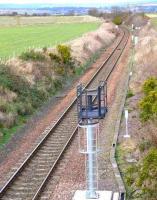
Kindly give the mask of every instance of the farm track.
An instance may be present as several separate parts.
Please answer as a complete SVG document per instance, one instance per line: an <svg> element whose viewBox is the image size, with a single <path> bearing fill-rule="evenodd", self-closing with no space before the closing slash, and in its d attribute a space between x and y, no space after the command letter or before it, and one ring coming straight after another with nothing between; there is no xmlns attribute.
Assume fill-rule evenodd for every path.
<svg viewBox="0 0 157 200"><path fill-rule="evenodd" d="M56 167L60 159L64 156L64 152L67 148L74 137L77 130L77 117L76 100L75 100L64 113L48 134L43 139L34 150L17 171L10 179L2 189L0 193L0 198L3 200L30 200L34 200L39 198L40 194L46 185L47 181L49 180L50 174L52 175L53 171ZM128 32L126 29L122 29L121 37L116 47L100 67L96 73L89 82L86 87L91 88L96 87L100 80L107 80L112 72L122 53L127 43L128 39Z"/></svg>

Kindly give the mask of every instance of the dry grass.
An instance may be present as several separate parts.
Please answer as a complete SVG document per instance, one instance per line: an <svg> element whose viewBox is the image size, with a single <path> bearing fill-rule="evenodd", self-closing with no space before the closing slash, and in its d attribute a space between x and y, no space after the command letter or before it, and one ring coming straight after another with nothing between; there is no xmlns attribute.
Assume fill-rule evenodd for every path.
<svg viewBox="0 0 157 200"><path fill-rule="evenodd" d="M13 92L8 89L3 87L4 86L0 86L0 101L2 104L2 101L11 102L17 98L17 97L16 93Z"/></svg>
<svg viewBox="0 0 157 200"><path fill-rule="evenodd" d="M103 47L107 47L115 38L117 34L117 30L115 29L115 25L114 25L110 23L103 23L98 30L82 35L84 36L80 38L75 40L70 43L72 51L72 54L75 59L80 62L83 63L90 58L90 56L98 50L102 48Z"/></svg>
<svg viewBox="0 0 157 200"><path fill-rule="evenodd" d="M146 125L145 127L148 134L147 133L147 137L149 137L149 138L156 147L157 145L157 128L156 124L157 126L157 121L152 122L154 121L149 121Z"/></svg>
<svg viewBox="0 0 157 200"><path fill-rule="evenodd" d="M129 99L128 103L129 105L129 109L133 111L130 113L130 117L131 131L133 135L137 140L140 143L141 140L149 140L156 145L157 145L157 125L156 127L157 122L155 122L149 121L148 123L144 123L144 124L140 122L138 106L139 102L142 97L141 89L143 84L145 80L151 76L157 76L157 58L156 54L157 48L157 31L149 24L148 23L140 32L138 45L136 46L135 61L135 65L133 71L133 75L131 79L130 86L131 89L135 95L135 96L130 99Z"/></svg>
<svg viewBox="0 0 157 200"><path fill-rule="evenodd" d="M25 26L37 24L50 24L71 23L76 23L93 22L101 22L103 21L99 18L94 17L85 15L86 16L43 16L26 17L14 16L16 17L6 16L0 16L0 25L1 27L12 26Z"/></svg>
<svg viewBox="0 0 157 200"><path fill-rule="evenodd" d="M152 25L146 25L142 30L139 35L139 42L136 48L135 59L134 75L131 81L131 89L132 89L134 93L142 91L141 90L141 86L145 80L151 76L157 76L157 69L156 71L157 63L157 58L156 54L157 46L157 32L150 26Z"/></svg>
<svg viewBox="0 0 157 200"><path fill-rule="evenodd" d="M52 69L52 64L49 59L46 60L41 62L37 61L25 61L21 60L18 58L14 58L12 59L7 61L7 63L6 63L9 67L12 73L16 74L17 75L25 77L26 80L32 85L33 85L37 82L35 81L41 80L45 77L49 76L54 77L54 73Z"/></svg>

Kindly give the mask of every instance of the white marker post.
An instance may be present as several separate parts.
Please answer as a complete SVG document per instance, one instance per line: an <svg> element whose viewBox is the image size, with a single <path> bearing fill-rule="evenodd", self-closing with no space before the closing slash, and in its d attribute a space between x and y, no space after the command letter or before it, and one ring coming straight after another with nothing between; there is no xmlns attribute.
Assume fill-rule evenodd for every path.
<svg viewBox="0 0 157 200"><path fill-rule="evenodd" d="M134 28L134 24L132 24L132 31Z"/></svg>
<svg viewBox="0 0 157 200"><path fill-rule="evenodd" d="M130 78L131 77L133 73L132 74L132 70L129 74Z"/></svg>
<svg viewBox="0 0 157 200"><path fill-rule="evenodd" d="M125 114L126 128L126 135L125 133L124 138L130 138L130 135L128 133L128 110L125 110Z"/></svg>
<svg viewBox="0 0 157 200"><path fill-rule="evenodd" d="M135 36L135 45L139 44L138 43L138 38L139 37Z"/></svg>
<svg viewBox="0 0 157 200"><path fill-rule="evenodd" d="M135 43L135 37L136 36L132 35L132 40L133 46Z"/></svg>

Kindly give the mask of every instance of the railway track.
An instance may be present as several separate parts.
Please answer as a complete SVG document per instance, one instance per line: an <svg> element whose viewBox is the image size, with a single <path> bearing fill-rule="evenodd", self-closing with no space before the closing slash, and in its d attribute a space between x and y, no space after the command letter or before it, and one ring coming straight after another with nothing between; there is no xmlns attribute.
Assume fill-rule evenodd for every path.
<svg viewBox="0 0 157 200"><path fill-rule="evenodd" d="M42 140L37 146L34 150L13 175L1 190L0 193L0 199L5 200L34 200L38 199L41 193L45 187L49 179L57 165L60 159L76 134L77 130L77 117L76 98L63 114L50 131ZM111 53L104 62L99 68L98 70L86 86L88 88L97 86L100 80L107 80L110 76L120 57L127 43L129 34L126 29L122 28L121 31L121 37L115 48L113 49Z"/></svg>

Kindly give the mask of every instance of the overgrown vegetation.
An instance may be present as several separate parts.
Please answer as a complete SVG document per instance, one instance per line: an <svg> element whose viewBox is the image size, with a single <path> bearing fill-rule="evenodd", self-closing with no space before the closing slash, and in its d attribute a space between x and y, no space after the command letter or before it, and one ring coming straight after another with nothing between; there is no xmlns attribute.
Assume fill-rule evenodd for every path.
<svg viewBox="0 0 157 200"><path fill-rule="evenodd" d="M23 117L23 119L25 119L29 116L38 108L53 94L55 94L58 89L62 88L63 83L59 80L55 79L54 81L50 76L46 81L46 85L45 86L41 88L39 82L36 82L36 84L32 86L28 82L24 77L17 75L12 72L9 67L4 65L0 65L0 93L1 97L0 106L0 131L4 134L6 134L10 128L12 128L19 125L19 119L21 123Z"/></svg>
<svg viewBox="0 0 157 200"><path fill-rule="evenodd" d="M75 62L77 62L73 60L71 56L71 50L69 46L63 45L58 45L57 48L57 54L53 53L50 53L49 55L51 59L52 63L53 61L54 70L58 75L67 76L69 74L74 74L75 72Z"/></svg>
<svg viewBox="0 0 157 200"><path fill-rule="evenodd" d="M42 106L44 102L48 100L51 96L55 95L57 91L61 89L66 82L71 76L75 75L75 62L71 56L71 50L69 46L63 45L57 45L57 54L52 54L46 55L46 49L43 53L41 52L37 52L33 50L24 53L19 57L24 60L40 61L40 63L44 62L43 65L46 65L46 61L48 62L48 66L43 69L40 65L36 65L38 74L36 75L40 74L40 78L36 78L34 83L32 85L26 78L26 77L15 71L17 70L12 70L12 67L1 64L0 67L0 94L1 98L0 105L0 131L1 139L0 144L7 142L13 132L16 132L16 129L22 125L38 108ZM48 55L50 57L49 61L44 59L48 59ZM55 71L56 75L51 76Z"/></svg>
<svg viewBox="0 0 157 200"><path fill-rule="evenodd" d="M126 171L126 182L129 187L130 185L130 190L128 194L128 199L130 200L134 199L151 200L156 200L157 184L157 149L155 148L151 148L148 152L146 156L136 165L133 165L129 167Z"/></svg>
<svg viewBox="0 0 157 200"><path fill-rule="evenodd" d="M127 96L125 97L130 98L133 96L134 96L134 95L131 89L129 89L127 93Z"/></svg>
<svg viewBox="0 0 157 200"><path fill-rule="evenodd" d="M34 51L32 48L31 50L24 52L19 56L19 58L26 61L30 60L35 61L42 61L46 59L44 55L40 52Z"/></svg>
<svg viewBox="0 0 157 200"><path fill-rule="evenodd" d="M156 129L157 123L156 125L157 115L157 77L151 77L145 81L142 87L142 91L144 95L140 101L139 105L140 109L140 118L144 127L148 128L148 137L143 137L142 134L138 142L135 142L133 137L129 141L125 141L118 145L117 150L117 161L123 176L124 182L126 186L127 192L127 200L156 200L157 188L157 138ZM126 150L130 148L134 143L134 148L129 151ZM130 161L126 158L131 158L131 161Z"/></svg>
<svg viewBox="0 0 157 200"><path fill-rule="evenodd" d="M117 25L121 25L122 23L122 17L120 16L115 16L113 20L113 23Z"/></svg>
<svg viewBox="0 0 157 200"><path fill-rule="evenodd" d="M144 96L140 102L139 107L140 105L140 112L141 110L140 116L142 121L154 120L157 119L157 78L152 77L145 81L145 82L143 86L143 88Z"/></svg>
<svg viewBox="0 0 157 200"><path fill-rule="evenodd" d="M19 58L26 60L30 60L34 62L34 66L33 70L37 77L34 78L34 82L32 83L23 75L15 70L12 69L12 66L0 65L0 95L1 99L0 104L0 146L6 143L10 139L11 135L15 133L30 117L35 112L51 97L54 95L68 83L78 76L84 73L87 68L97 59L101 52L101 50L92 56L88 62L81 66L72 58L71 54L71 50L69 46L63 45L58 45L56 48L57 51L54 53L48 53L46 46L42 52L37 52L33 50L28 52L23 53ZM41 62L35 62L39 60Z"/></svg>

